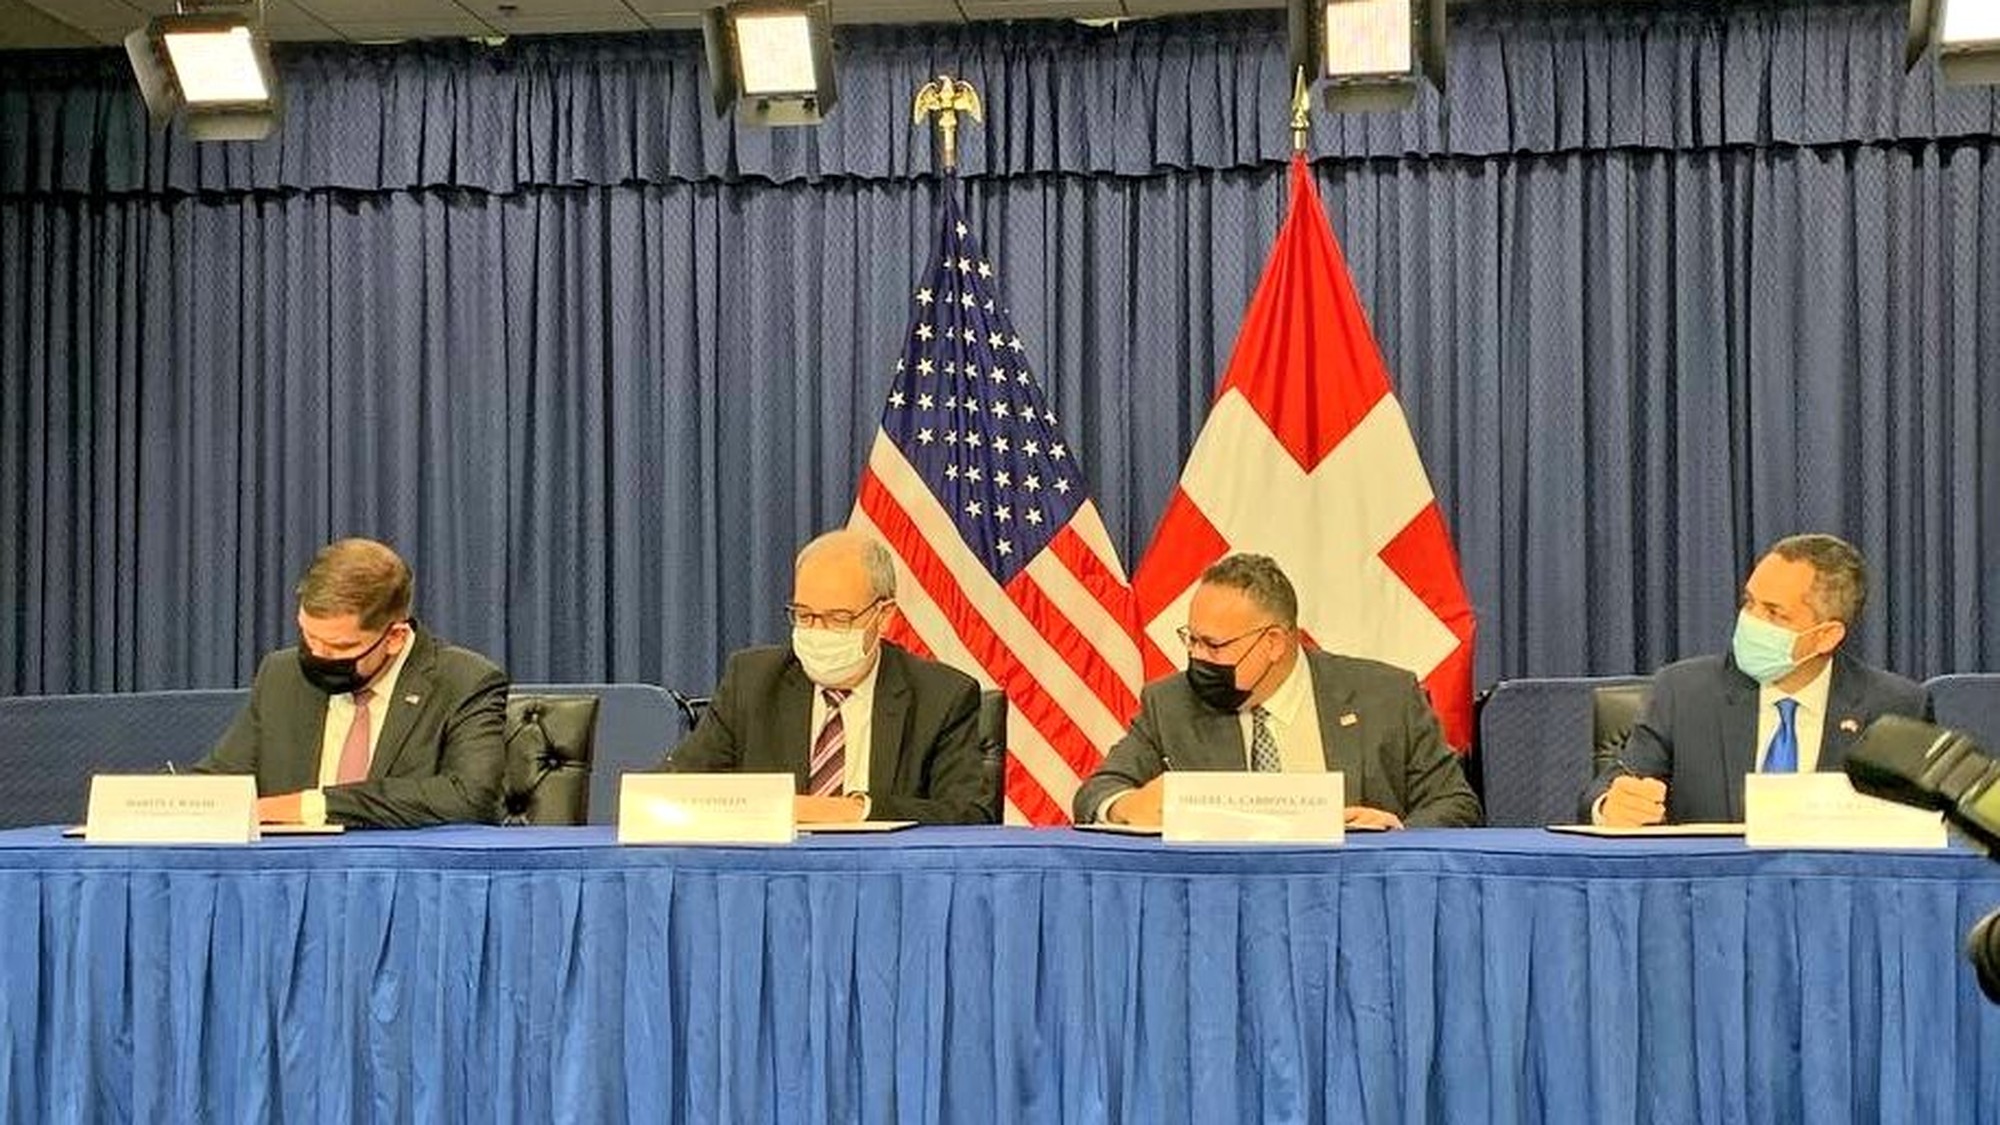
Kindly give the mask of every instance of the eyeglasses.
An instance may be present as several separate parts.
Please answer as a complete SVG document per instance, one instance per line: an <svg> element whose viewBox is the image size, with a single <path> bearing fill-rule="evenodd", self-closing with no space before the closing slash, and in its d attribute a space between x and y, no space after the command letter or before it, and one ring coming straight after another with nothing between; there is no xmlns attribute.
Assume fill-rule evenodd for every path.
<svg viewBox="0 0 2000 1125"><path fill-rule="evenodd" d="M794 627L851 630L873 610L889 599L878 597L858 610L838 610L818 611L796 604L789 604L784 607L784 617Z"/></svg>
<svg viewBox="0 0 2000 1125"><path fill-rule="evenodd" d="M1244 639L1278 627L1274 624L1265 624L1227 639L1211 639L1195 634L1186 626L1178 628L1175 633L1183 645L1190 651L1200 648L1212 652L1218 652L1231 646Z"/></svg>

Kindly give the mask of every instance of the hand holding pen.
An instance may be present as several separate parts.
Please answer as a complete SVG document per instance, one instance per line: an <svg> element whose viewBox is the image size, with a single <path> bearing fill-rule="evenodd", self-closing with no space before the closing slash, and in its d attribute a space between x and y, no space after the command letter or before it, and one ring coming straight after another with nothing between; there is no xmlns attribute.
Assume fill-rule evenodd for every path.
<svg viewBox="0 0 2000 1125"><path fill-rule="evenodd" d="M1667 794L1667 785L1662 779L1642 775L1621 758L1616 761L1618 770L1600 803L1595 818L1599 824L1616 827L1632 827L1662 823L1666 816L1665 802Z"/></svg>

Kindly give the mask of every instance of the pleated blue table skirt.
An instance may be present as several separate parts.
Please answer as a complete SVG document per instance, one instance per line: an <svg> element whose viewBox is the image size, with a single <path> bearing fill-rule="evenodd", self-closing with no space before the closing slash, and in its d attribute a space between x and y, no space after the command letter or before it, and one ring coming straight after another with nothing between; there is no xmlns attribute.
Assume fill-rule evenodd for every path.
<svg viewBox="0 0 2000 1125"><path fill-rule="evenodd" d="M1586 841L1534 831L1415 832L1353 839L1344 850L1194 849L1062 831L931 829L881 837L829 837L775 849L616 848L606 830L441 830L266 842L249 848L112 849L59 840L52 829L0 833L0 1118L10 1122L315 1121L1088 1122L2000 1122L2000 1011L1980 998L1958 950L1964 930L2000 900L2000 871L1972 854L1750 853L1737 841Z"/></svg>

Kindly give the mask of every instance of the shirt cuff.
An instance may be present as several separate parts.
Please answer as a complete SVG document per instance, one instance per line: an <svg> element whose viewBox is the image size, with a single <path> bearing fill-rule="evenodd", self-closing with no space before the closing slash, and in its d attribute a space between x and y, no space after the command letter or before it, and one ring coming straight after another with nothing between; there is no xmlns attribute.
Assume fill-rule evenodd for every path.
<svg viewBox="0 0 2000 1125"><path fill-rule="evenodd" d="M300 793L300 820L303 825L319 827L327 824L325 795L322 789L308 789Z"/></svg>
<svg viewBox="0 0 2000 1125"><path fill-rule="evenodd" d="M1092 823L1109 823L1108 814L1110 807L1117 801L1137 790L1130 788L1113 793L1098 803L1092 814Z"/></svg>
<svg viewBox="0 0 2000 1125"><path fill-rule="evenodd" d="M1603 826L1603 809L1608 798L1608 791L1598 796L1590 807L1590 823L1595 826Z"/></svg>

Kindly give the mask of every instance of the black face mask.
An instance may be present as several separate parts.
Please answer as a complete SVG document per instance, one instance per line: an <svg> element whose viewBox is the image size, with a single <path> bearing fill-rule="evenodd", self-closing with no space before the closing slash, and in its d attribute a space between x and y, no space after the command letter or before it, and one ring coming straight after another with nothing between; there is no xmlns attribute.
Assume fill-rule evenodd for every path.
<svg viewBox="0 0 2000 1125"><path fill-rule="evenodd" d="M1185 675L1196 699L1219 712L1236 713L1251 694L1251 690L1238 687L1235 681L1237 664L1223 664L1190 656Z"/></svg>
<svg viewBox="0 0 2000 1125"><path fill-rule="evenodd" d="M320 657L311 653L303 640L297 648L302 676L314 687L329 695L346 694L365 686L369 678L362 676L358 669L359 662L371 654L385 642L391 630L385 630L381 637L362 652L353 657L333 658Z"/></svg>

